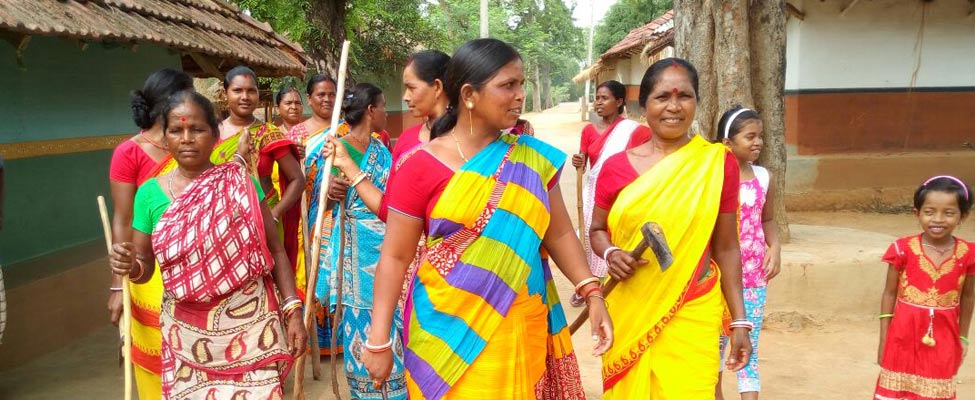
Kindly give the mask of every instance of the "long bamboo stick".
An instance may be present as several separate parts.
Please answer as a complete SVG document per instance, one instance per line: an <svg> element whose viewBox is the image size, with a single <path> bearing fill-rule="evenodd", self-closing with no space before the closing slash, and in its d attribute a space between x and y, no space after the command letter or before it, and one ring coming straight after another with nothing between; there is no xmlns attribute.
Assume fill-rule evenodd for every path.
<svg viewBox="0 0 975 400"><path fill-rule="evenodd" d="M312 243L312 257L311 264L306 268L308 273L308 284L306 291L304 318L305 327L310 330L311 318L311 309L308 305L314 301L314 289L317 283L318 266L320 253L322 224L326 203L327 192L331 178L331 170L334 159L334 154L325 161L321 170L325 177L319 190L318 207L313 232L314 239ZM338 72L337 93L335 105L333 111L331 125L331 133L333 137L337 127L344 98L344 94L350 41L344 41L342 48ZM304 400L303 386L304 372L304 356L302 353L297 360L294 391L294 399L299 400ZM334 354L331 362L335 363Z"/></svg>
<svg viewBox="0 0 975 400"><path fill-rule="evenodd" d="M343 294L344 263L346 234L345 225L346 211L345 202L344 200L339 203L339 212L337 221L340 231L339 238L340 242L336 268L337 284L336 290L337 302L335 314L332 316L330 342L331 360L331 373L333 393L336 399L341 400L342 398L339 391L338 376L338 366L335 355L337 354L337 340L340 322L344 311L342 298Z"/></svg>
<svg viewBox="0 0 975 400"><path fill-rule="evenodd" d="M123 367L124 371L124 400L131 400L132 387L131 348L131 333L130 329L131 313L131 300L130 296L129 283L127 278L122 279L123 314L119 324L120 333L123 340L123 344L122 351L124 359ZM110 256L112 252L112 237L108 213L106 203L103 196L98 196L97 201L101 218L102 225L108 253Z"/></svg>
<svg viewBox="0 0 975 400"><path fill-rule="evenodd" d="M304 255L306 285L305 290L310 290L307 286L309 273L309 265L311 250L311 238L309 237L310 229L308 226L308 197L303 194L301 201L301 216L300 221L302 232L302 240ZM319 380L321 376L321 364L320 351L317 334L317 329L313 324L310 326L305 326L311 341L312 367L313 380ZM305 307L310 307L310 304L306 304ZM308 181L306 176L306 180L303 184ZM302 161L302 167L305 165Z"/></svg>
<svg viewBox="0 0 975 400"><path fill-rule="evenodd" d="M585 164L581 167L577 168L577 179L576 181L577 197L578 232L579 239L585 244L585 224L583 208L583 194L584 178Z"/></svg>

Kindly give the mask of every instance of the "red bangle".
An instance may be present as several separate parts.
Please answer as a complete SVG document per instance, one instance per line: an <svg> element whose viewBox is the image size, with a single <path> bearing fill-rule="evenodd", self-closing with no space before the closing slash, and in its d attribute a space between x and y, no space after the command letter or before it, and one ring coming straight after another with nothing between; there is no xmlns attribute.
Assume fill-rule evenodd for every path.
<svg viewBox="0 0 975 400"><path fill-rule="evenodd" d="M596 287L589 289L582 297L582 298L587 299L589 296L595 292L600 292L601 294L601 286L596 286Z"/></svg>

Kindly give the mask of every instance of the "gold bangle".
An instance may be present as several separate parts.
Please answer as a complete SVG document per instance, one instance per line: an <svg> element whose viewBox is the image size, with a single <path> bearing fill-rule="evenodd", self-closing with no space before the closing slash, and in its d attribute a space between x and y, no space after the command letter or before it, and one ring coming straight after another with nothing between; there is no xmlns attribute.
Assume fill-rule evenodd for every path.
<svg viewBox="0 0 975 400"><path fill-rule="evenodd" d="M146 268L145 267L141 259L137 258L135 258L136 265L137 264L140 268L139 273L138 275L134 277L130 274L129 276L129 280L134 282L140 280L143 276L145 273Z"/></svg>
<svg viewBox="0 0 975 400"><path fill-rule="evenodd" d="M591 277L581 281L575 285L575 291L578 295L579 290L586 285L590 284L591 283L598 283L601 279L597 277Z"/></svg>

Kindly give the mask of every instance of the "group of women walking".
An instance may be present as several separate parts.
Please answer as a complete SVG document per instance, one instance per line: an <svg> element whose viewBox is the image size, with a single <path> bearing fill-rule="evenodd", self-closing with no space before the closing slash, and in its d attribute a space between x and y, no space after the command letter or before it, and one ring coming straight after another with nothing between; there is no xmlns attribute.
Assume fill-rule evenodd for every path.
<svg viewBox="0 0 975 400"><path fill-rule="evenodd" d="M567 155L531 135L530 125L520 118L525 98L523 61L514 47L496 39L478 39L466 43L451 56L430 49L412 56L403 73L404 101L422 123L404 130L392 150L386 132L386 98L380 88L363 82L340 94L328 76L312 76L305 91L312 116L301 121L302 97L296 89L282 89L274 96L285 130L252 116L258 102L257 76L244 66L232 69L224 80L229 116L219 123L209 100L194 92L188 76L168 69L154 73L133 99L134 117L142 132L117 148L111 169L115 218L113 228L113 322L118 320L116 289L131 283L135 307L133 333L140 398L280 398L293 358L306 350L308 335L301 320L301 291L312 290L323 308L316 339L324 351L341 352L352 398L370 399L585 399L566 317L552 276L555 265L574 287L576 304L587 304L594 356L602 356L604 398L713 399L719 361L718 341L724 314L731 314L728 367L740 370L748 361L752 348L742 295L742 271L737 229L739 166L728 147L688 135L697 100L697 72L683 59L660 60L649 68L639 90L649 128L621 118L625 89L616 82L599 85L596 108L601 119L583 135L582 156L573 156L573 165L591 167L583 240L573 230L559 183ZM629 254L644 238L640 228L650 221L661 227L675 257L672 266L661 266L652 253ZM305 264L319 258L317 285L306 288ZM321 232L314 232L320 196L326 196ZM322 244L307 254L301 249L317 235ZM602 293L602 282L620 281L612 293ZM331 127L334 112L340 112L345 121ZM342 96L342 110L335 110L337 96Z"/></svg>

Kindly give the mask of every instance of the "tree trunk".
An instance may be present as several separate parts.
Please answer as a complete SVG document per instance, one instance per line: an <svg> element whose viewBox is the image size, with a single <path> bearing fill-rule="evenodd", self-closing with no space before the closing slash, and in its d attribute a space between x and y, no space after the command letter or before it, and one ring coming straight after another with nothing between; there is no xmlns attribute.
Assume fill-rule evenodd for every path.
<svg viewBox="0 0 975 400"><path fill-rule="evenodd" d="M774 191L774 210L782 241L787 243L791 235L789 229L785 203L785 181L787 166L787 154L785 140L784 101L784 87L786 63L786 32L785 27L787 18L782 3L777 0L762 0L749 11L751 30L752 82L752 89L756 108L762 111L765 143L759 162L771 171L773 182L771 187Z"/></svg>
<svg viewBox="0 0 975 400"><path fill-rule="evenodd" d="M308 53L314 60L319 73L327 73L333 77L337 77L337 72L342 43L346 38L345 23L347 0L314 0L309 2L308 19L312 26L319 28L320 40L312 40Z"/></svg>
<svg viewBox="0 0 975 400"><path fill-rule="evenodd" d="M541 102L541 88L540 71L539 67L538 62L534 62L532 66L532 74L533 78L532 83L533 88L532 107L532 112L540 112L543 110Z"/></svg>
<svg viewBox="0 0 975 400"><path fill-rule="evenodd" d="M699 75L699 98L696 117L702 136L714 139L718 121L724 111L737 104L755 109L763 116L765 145L759 162L769 169L773 177L771 188L774 194L775 217L780 229L780 239L786 243L790 237L784 203L786 162L784 122L785 24L786 20L782 2L778 0L675 0L675 46L678 56L685 58L697 68Z"/></svg>
<svg viewBox="0 0 975 400"><path fill-rule="evenodd" d="M541 92L542 100L542 109L548 109L554 106L553 102L551 86L551 65L547 63L540 66L540 81L542 93Z"/></svg>

